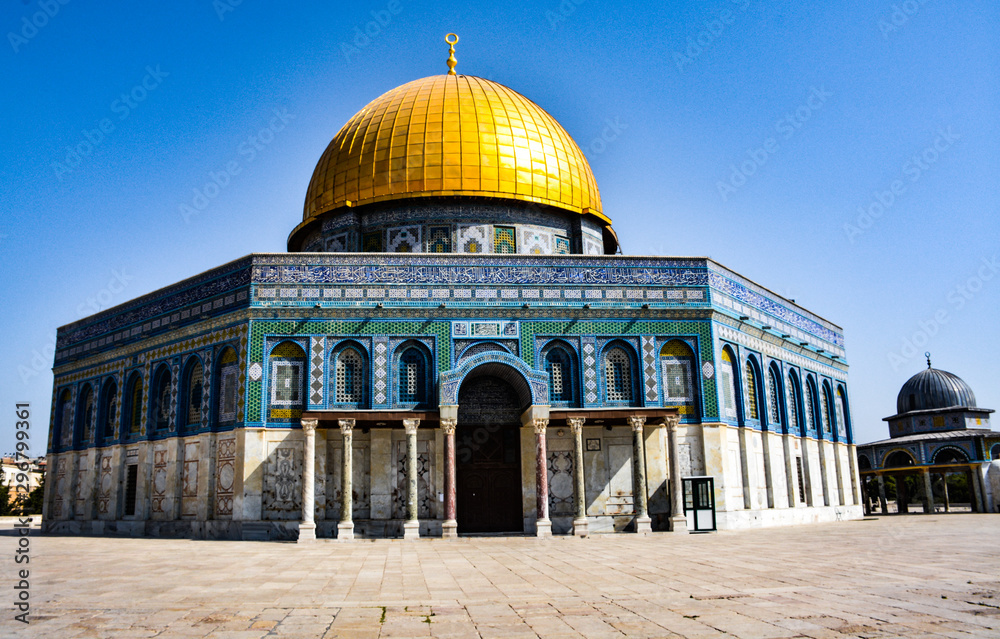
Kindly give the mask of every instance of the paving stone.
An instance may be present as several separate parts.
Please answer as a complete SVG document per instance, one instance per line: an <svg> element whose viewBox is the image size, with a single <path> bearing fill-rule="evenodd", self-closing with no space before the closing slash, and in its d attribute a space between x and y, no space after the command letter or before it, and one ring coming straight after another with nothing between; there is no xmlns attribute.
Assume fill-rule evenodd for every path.
<svg viewBox="0 0 1000 639"><path fill-rule="evenodd" d="M961 514L879 518L856 522L722 532L710 535L595 535L586 539L466 538L408 543L393 539L346 544L322 541L303 548L292 544L128 538L35 537L32 546L32 623L27 628L7 616L0 619L0 637L417 637L682 637L689 639L732 637L886 638L891 637L1000 637L1000 515ZM13 569L7 564L0 576L9 581Z"/></svg>

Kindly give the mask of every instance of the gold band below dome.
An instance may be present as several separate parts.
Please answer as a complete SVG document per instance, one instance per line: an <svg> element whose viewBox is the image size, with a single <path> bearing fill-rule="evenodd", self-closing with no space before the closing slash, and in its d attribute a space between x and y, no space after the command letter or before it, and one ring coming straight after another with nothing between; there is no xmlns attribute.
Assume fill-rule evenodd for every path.
<svg viewBox="0 0 1000 639"><path fill-rule="evenodd" d="M338 132L318 162L307 192L303 218L305 222L351 201L353 206L418 197L445 196L469 196L519 200L552 206L579 214L591 214L610 224L602 213L599 191L585 156L565 130L539 106L504 85L473 76L441 75L416 80L393 89L365 106Z"/></svg>

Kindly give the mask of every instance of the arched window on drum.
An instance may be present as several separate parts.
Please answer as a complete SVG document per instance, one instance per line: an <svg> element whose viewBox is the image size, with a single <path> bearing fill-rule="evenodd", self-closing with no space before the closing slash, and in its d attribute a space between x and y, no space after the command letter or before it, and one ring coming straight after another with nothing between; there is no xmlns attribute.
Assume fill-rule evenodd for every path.
<svg viewBox="0 0 1000 639"><path fill-rule="evenodd" d="M349 343L334 350L334 361L331 372L331 402L339 407L365 408L367 397L367 381L368 377L367 360L362 348L355 343Z"/></svg>
<svg viewBox="0 0 1000 639"><path fill-rule="evenodd" d="M721 388L720 398L721 418L733 422L739 422L737 399L738 395L736 382L735 359L728 346L722 349L720 360L719 381Z"/></svg>
<svg viewBox="0 0 1000 639"><path fill-rule="evenodd" d="M168 366L162 364L154 375L151 396L151 406L152 422L156 432L165 432L170 429L171 405L171 387L172 377Z"/></svg>
<svg viewBox="0 0 1000 639"><path fill-rule="evenodd" d="M90 384L86 384L80 394L78 418L79 422L78 432L80 433L78 443L83 444L87 444L93 441L96 419L96 412L97 404L94 391Z"/></svg>
<svg viewBox="0 0 1000 639"><path fill-rule="evenodd" d="M668 342L663 346L660 352L661 370L664 405L677 407L683 421L698 421L700 417L698 407L699 390L697 386L696 363L694 352L684 341L674 339Z"/></svg>
<svg viewBox="0 0 1000 639"><path fill-rule="evenodd" d="M563 342L556 342L547 346L543 353L544 368L549 378L549 400L551 404L566 406L573 405L575 401L576 377L576 369L571 348Z"/></svg>
<svg viewBox="0 0 1000 639"><path fill-rule="evenodd" d="M191 356L185 368L182 387L182 398L180 410L180 422L183 426L183 430L187 432L194 432L202 426L202 405L204 397L204 369L200 359L195 356Z"/></svg>
<svg viewBox="0 0 1000 639"><path fill-rule="evenodd" d="M58 436L56 443L59 447L68 448L72 445L73 439L73 417L72 394L68 388L62 391L58 396L59 398L56 407L56 432Z"/></svg>
<svg viewBox="0 0 1000 639"><path fill-rule="evenodd" d="M98 437L102 443L109 443L114 440L118 415L118 386L114 378L110 378L102 385L101 392L101 401L98 418L100 424Z"/></svg>
<svg viewBox="0 0 1000 639"><path fill-rule="evenodd" d="M767 408L768 412L767 431L779 433L783 432L783 417L782 404L781 400L782 396L780 378L781 377L776 365L772 363L767 372Z"/></svg>
<svg viewBox="0 0 1000 639"><path fill-rule="evenodd" d="M126 396L126 404L124 412L124 429L125 436L129 438L134 437L142 432L142 411L143 381L141 375L137 372L132 375L130 380Z"/></svg>
<svg viewBox="0 0 1000 639"><path fill-rule="evenodd" d="M623 346L614 346L606 351L604 357L604 380L605 400L610 403L632 405L635 401L634 367L632 359Z"/></svg>
<svg viewBox="0 0 1000 639"><path fill-rule="evenodd" d="M236 422L239 387L239 372L238 355L234 348L226 346L220 354L216 368L217 374L215 405L216 424L222 426Z"/></svg>
<svg viewBox="0 0 1000 639"><path fill-rule="evenodd" d="M427 360L422 350L414 345L405 349L399 357L398 372L399 376L398 383L398 401L402 404L423 404L427 402L427 375L428 371Z"/></svg>

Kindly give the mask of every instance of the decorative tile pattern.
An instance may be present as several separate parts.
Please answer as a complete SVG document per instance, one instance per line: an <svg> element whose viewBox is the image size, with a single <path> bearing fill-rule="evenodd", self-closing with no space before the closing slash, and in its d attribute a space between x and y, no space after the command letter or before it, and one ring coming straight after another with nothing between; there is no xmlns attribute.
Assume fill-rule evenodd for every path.
<svg viewBox="0 0 1000 639"><path fill-rule="evenodd" d="M330 252L344 252L348 251L348 237L346 233L342 233L328 237L325 244L325 251Z"/></svg>
<svg viewBox="0 0 1000 639"><path fill-rule="evenodd" d="M522 254L548 255L553 253L553 235L549 232L535 228L522 226L516 228L519 232L520 241L518 245L521 249Z"/></svg>
<svg viewBox="0 0 1000 639"><path fill-rule="evenodd" d="M549 510L551 516L575 516L572 451L550 451L548 455L547 466L549 493Z"/></svg>
<svg viewBox="0 0 1000 639"><path fill-rule="evenodd" d="M382 230L363 234L362 239L362 252L382 252L384 238Z"/></svg>
<svg viewBox="0 0 1000 639"><path fill-rule="evenodd" d="M326 344L325 337L314 337L310 337L310 379L309 383L310 395L309 403L313 406L318 407L323 406L324 394L324 356Z"/></svg>
<svg viewBox="0 0 1000 639"><path fill-rule="evenodd" d="M564 237L556 236L554 241L555 245L554 253L561 255L566 255L570 254L571 250L570 242L568 238Z"/></svg>
<svg viewBox="0 0 1000 639"><path fill-rule="evenodd" d="M492 235L492 228L488 225L458 225L456 230L457 242L457 252L462 253L469 253L476 254L493 252Z"/></svg>
<svg viewBox="0 0 1000 639"><path fill-rule="evenodd" d="M597 364L597 355L595 338L586 336L581 339L582 344L583 362L584 395L585 405L595 405L598 401Z"/></svg>
<svg viewBox="0 0 1000 639"><path fill-rule="evenodd" d="M235 464L236 444L235 437L227 437L218 439L217 448L216 491L215 516L220 519L231 519L233 511L234 483L235 479Z"/></svg>
<svg viewBox="0 0 1000 639"><path fill-rule="evenodd" d="M100 457L100 467L99 484L97 489L98 499L98 511L99 515L108 515L110 506L111 492L113 487L112 472L112 456L109 451L108 453Z"/></svg>
<svg viewBox="0 0 1000 639"><path fill-rule="evenodd" d="M421 235L421 228L419 225L411 226L391 228L387 231L389 240L387 248L388 252L401 253L405 253L422 252Z"/></svg>
<svg viewBox="0 0 1000 639"><path fill-rule="evenodd" d="M517 245L515 231L515 227L497 226L494 229L494 248L493 252L499 254L513 254L517 253Z"/></svg>
<svg viewBox="0 0 1000 639"><path fill-rule="evenodd" d="M433 518L436 514L436 504L434 500L433 477L432 471L433 465L433 457L429 449L429 441L417 439L417 468L418 488L417 495L418 517L422 519ZM393 517L399 519L406 519L406 485L406 440L394 442L395 456L395 481L392 489L393 509Z"/></svg>
<svg viewBox="0 0 1000 639"><path fill-rule="evenodd" d="M182 470L181 507L181 517L192 519L197 516L198 502L199 452L199 446L197 442L186 442L184 448L184 454Z"/></svg>
<svg viewBox="0 0 1000 639"><path fill-rule="evenodd" d="M164 513L163 502L165 501L167 476L167 452L164 445L158 445L153 452L153 466L150 504L152 513Z"/></svg>
<svg viewBox="0 0 1000 639"><path fill-rule="evenodd" d="M644 393L646 405L654 405L659 402L657 386L657 366L656 339L652 336L641 336L641 345Z"/></svg>
<svg viewBox="0 0 1000 639"><path fill-rule="evenodd" d="M374 379L373 408L388 407L389 402L388 395L388 336L377 336L373 338L373 349Z"/></svg>
<svg viewBox="0 0 1000 639"><path fill-rule="evenodd" d="M430 226L428 230L427 252L432 253L452 253L452 231L450 226Z"/></svg>

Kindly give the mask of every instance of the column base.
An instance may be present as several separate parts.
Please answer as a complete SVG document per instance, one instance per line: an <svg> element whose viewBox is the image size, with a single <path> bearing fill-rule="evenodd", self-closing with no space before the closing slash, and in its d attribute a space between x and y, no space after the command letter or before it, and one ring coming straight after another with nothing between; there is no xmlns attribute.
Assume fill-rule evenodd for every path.
<svg viewBox="0 0 1000 639"><path fill-rule="evenodd" d="M442 523L442 538L446 538L453 539L458 537L457 528L457 520L447 520Z"/></svg>
<svg viewBox="0 0 1000 639"><path fill-rule="evenodd" d="M583 517L584 518L575 518L573 521L573 535L580 537L587 537L589 526L587 518Z"/></svg>
<svg viewBox="0 0 1000 639"><path fill-rule="evenodd" d="M669 522L671 532L684 533L688 533L688 527L687 518L683 515L675 515L670 517Z"/></svg>
<svg viewBox="0 0 1000 639"><path fill-rule="evenodd" d="M299 532L297 542L300 543L306 543L316 541L316 532L315 534L316 527L315 523L300 523L299 528Z"/></svg>
<svg viewBox="0 0 1000 639"><path fill-rule="evenodd" d="M548 538L552 536L551 529L551 521L548 519L541 519L536 522L536 537L541 538Z"/></svg>
<svg viewBox="0 0 1000 639"><path fill-rule="evenodd" d="M404 539L410 540L420 539L420 525L418 520L404 522Z"/></svg>
<svg viewBox="0 0 1000 639"><path fill-rule="evenodd" d="M648 534L652 532L651 527L651 518L647 516L645 517L638 517L635 519L636 533L639 534Z"/></svg>
<svg viewBox="0 0 1000 639"><path fill-rule="evenodd" d="M353 521L349 521L345 522L339 522L337 528L338 533L336 538L340 541L352 541L354 538L354 526Z"/></svg>

